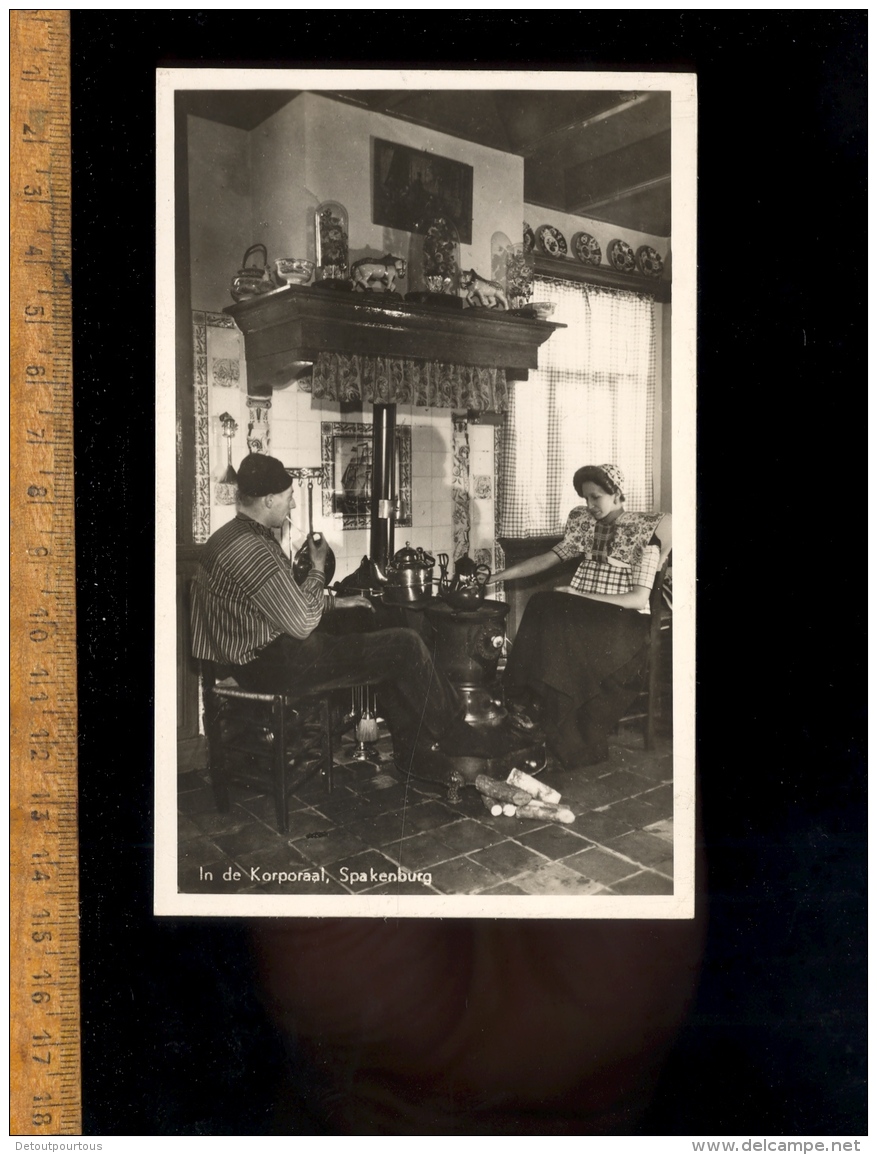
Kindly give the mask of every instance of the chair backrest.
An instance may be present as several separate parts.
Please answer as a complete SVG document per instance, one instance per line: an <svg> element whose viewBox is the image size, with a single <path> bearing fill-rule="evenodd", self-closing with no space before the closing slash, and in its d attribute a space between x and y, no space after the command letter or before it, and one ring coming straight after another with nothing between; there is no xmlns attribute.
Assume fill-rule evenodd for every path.
<svg viewBox="0 0 877 1155"><path fill-rule="evenodd" d="M655 578L649 599L650 619L650 637L653 645L659 637L663 622L665 606L664 591L664 585L670 562L671 555L668 553L658 571Z"/></svg>
<svg viewBox="0 0 877 1155"><path fill-rule="evenodd" d="M666 564L672 549L672 516L666 513L655 529L655 535L660 543L659 566L666 568Z"/></svg>

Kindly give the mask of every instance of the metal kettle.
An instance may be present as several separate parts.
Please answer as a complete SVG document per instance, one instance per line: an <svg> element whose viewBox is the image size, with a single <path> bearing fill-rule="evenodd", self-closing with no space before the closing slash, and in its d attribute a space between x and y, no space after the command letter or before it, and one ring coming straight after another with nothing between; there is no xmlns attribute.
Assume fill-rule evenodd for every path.
<svg viewBox="0 0 877 1155"><path fill-rule="evenodd" d="M439 594L447 604L458 610L475 610L484 599L491 571L487 565L477 563L467 555L463 555L455 562L455 572L449 587Z"/></svg>
<svg viewBox="0 0 877 1155"><path fill-rule="evenodd" d="M390 600L401 604L419 602L422 598L431 596L435 559L420 547L415 548L407 541L406 546L396 552L387 567L387 576L388 584L385 590L385 596Z"/></svg>
<svg viewBox="0 0 877 1155"><path fill-rule="evenodd" d="M268 263L266 246L258 242L246 250L243 259L243 265L233 279L230 291L233 299L237 302L276 290L277 286L272 276ZM263 265L247 264L250 255L261 251Z"/></svg>

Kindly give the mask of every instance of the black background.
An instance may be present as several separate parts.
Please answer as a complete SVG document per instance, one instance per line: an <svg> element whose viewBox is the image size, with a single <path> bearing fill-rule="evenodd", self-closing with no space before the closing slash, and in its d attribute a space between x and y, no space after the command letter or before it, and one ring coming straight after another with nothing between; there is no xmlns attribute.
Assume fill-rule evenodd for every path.
<svg viewBox="0 0 877 1155"><path fill-rule="evenodd" d="M699 478L698 757L711 901L710 933L700 995L642 1131L646 1134L865 1133L864 891L865 355L865 13L858 11L441 13L345 11L343 21L325 12L72 11L75 381L81 731L82 938L85 1131L90 1134L258 1134L269 1130L284 1050L259 1006L240 920L155 919L151 916L154 335L154 69L160 65L393 66L485 67L696 71L699 85Z"/></svg>

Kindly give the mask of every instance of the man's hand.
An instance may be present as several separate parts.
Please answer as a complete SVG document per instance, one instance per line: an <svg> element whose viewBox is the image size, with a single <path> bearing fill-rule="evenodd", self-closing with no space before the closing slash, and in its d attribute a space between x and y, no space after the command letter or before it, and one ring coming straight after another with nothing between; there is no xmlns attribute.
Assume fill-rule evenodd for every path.
<svg viewBox="0 0 877 1155"><path fill-rule="evenodd" d="M312 564L313 568L319 569L325 571L326 561L329 548L324 536L320 533L318 542L314 540L314 534L309 534L307 538L308 551Z"/></svg>
<svg viewBox="0 0 877 1155"><path fill-rule="evenodd" d="M362 595L357 595L345 596L337 595L335 602L335 609L337 610L354 608L359 607L365 608L375 612L375 607L369 599Z"/></svg>

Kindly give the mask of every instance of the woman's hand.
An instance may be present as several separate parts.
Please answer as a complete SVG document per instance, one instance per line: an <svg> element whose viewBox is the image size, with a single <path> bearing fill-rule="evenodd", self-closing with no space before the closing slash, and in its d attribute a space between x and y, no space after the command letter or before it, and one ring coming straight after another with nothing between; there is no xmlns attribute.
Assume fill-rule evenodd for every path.
<svg viewBox="0 0 877 1155"><path fill-rule="evenodd" d="M552 550L525 560L499 571L491 576L488 584L504 581L510 581L538 575L560 564L560 557Z"/></svg>

